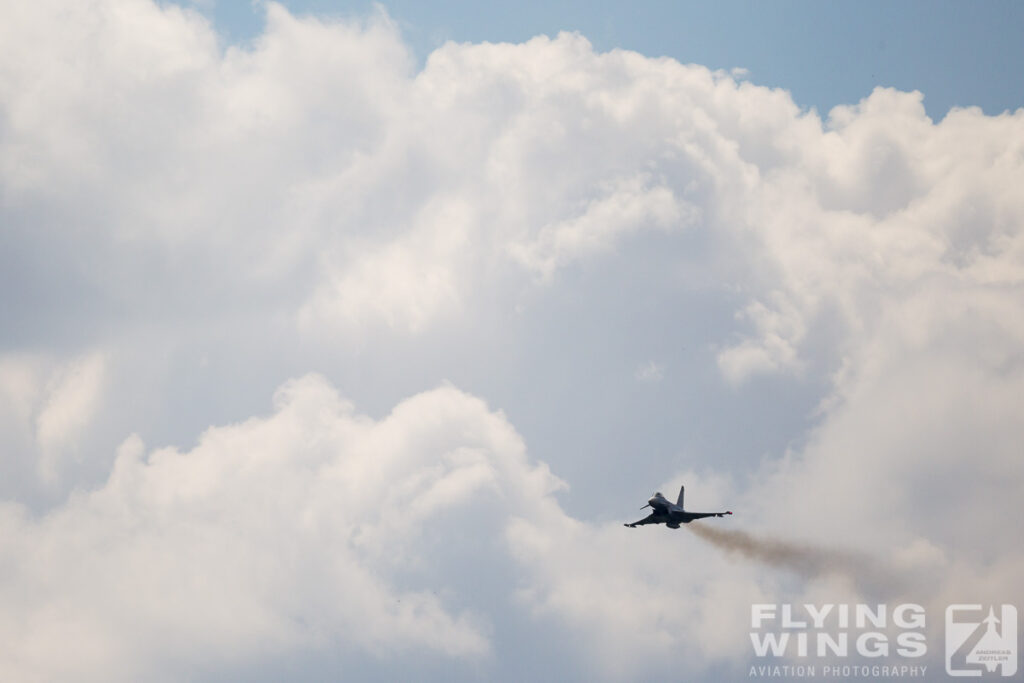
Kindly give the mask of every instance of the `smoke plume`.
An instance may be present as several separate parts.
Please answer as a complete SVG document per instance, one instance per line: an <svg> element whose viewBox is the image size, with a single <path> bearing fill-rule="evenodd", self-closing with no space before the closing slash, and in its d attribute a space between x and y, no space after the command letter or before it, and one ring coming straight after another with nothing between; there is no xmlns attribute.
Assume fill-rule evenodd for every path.
<svg viewBox="0 0 1024 683"><path fill-rule="evenodd" d="M731 554L788 570L808 579L830 576L840 576L849 580L864 594L880 597L889 596L903 592L904 582L898 575L870 556L850 551L823 547L760 536L737 530L724 530L697 523L692 523L686 526L698 536Z"/></svg>

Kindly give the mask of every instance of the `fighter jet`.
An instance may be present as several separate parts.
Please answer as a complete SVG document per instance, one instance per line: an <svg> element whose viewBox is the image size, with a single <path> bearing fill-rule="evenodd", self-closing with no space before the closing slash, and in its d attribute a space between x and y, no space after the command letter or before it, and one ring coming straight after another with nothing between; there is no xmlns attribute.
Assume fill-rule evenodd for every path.
<svg viewBox="0 0 1024 683"><path fill-rule="evenodd" d="M656 492L642 508L650 507L654 510L649 516L636 522L624 524L624 526L634 528L640 525L665 523L669 528L678 529L680 523L688 523L694 520L709 517L721 517L734 514L730 511L720 512L689 512L684 510L684 496L685 486L681 486L677 502L674 504L667 500L660 492Z"/></svg>

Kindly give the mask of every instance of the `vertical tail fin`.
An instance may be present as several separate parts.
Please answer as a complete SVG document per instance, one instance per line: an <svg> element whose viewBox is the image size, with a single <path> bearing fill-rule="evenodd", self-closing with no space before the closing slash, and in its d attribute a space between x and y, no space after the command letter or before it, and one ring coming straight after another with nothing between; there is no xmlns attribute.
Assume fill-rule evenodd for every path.
<svg viewBox="0 0 1024 683"><path fill-rule="evenodd" d="M680 508L684 508L684 499L685 485L681 486L678 497L677 504Z"/></svg>

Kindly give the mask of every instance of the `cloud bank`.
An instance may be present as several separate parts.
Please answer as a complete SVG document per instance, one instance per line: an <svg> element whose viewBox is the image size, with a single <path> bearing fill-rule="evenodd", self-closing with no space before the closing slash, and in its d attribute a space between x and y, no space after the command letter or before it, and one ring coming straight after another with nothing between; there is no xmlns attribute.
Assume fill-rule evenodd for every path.
<svg viewBox="0 0 1024 683"><path fill-rule="evenodd" d="M277 393L273 415L207 431L186 454L169 448L147 452L137 435L121 444L108 482L100 489L76 495L42 519L27 518L12 507L4 510L4 595L5 671L19 680L192 677L211 661L231 665L296 649L314 650L337 643L385 656L397 651L435 651L455 659L485 657L491 648L486 617L470 607L446 607L443 595L459 588L449 540L468 528L495 533L494 521L518 509L552 504L544 498L561 483L543 467L527 464L522 443L506 422L476 399L446 387L407 400L379 423L357 414L321 377L309 376L288 383ZM461 525L460 512L488 501L493 509ZM473 560L473 548L462 547L466 560Z"/></svg>
<svg viewBox="0 0 1024 683"><path fill-rule="evenodd" d="M622 51L596 53L583 35L540 36L523 44L445 44L419 69L385 13L354 22L302 17L269 3L265 31L249 46L227 46L197 12L138 0L108 0L87 6L42 2L3 9L0 24L0 441L3 628L0 668L26 680L203 679L300 671L307 679L349 673L522 679L543 672L569 679L631 679L686 670L709 679L744 671L751 602L856 600L859 581L771 572L677 535L623 531L637 500L685 481L702 506L728 505L745 531L844 549L893 569L936 616L949 601L1019 602L1024 553L1000 522L1024 513L1021 397L1024 393L1024 116L957 108L936 123L925 116L921 95L882 88L824 115L798 107L789 95L704 68ZM754 453L742 433L775 434L782 436ZM591 495L569 501L562 479Z"/></svg>

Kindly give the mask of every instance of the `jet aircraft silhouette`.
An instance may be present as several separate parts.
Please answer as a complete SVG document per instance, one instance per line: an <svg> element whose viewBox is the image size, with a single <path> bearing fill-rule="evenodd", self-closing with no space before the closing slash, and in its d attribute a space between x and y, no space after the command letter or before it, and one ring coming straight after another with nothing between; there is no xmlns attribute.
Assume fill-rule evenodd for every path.
<svg viewBox="0 0 1024 683"><path fill-rule="evenodd" d="M642 525L663 523L674 529L679 528L679 523L688 523L694 520L709 517L721 517L734 514L730 511L720 512L689 512L684 509L684 496L685 486L681 486L677 502L674 504L667 500L660 492L656 492L642 508L651 507L653 511L647 518L623 525L632 528Z"/></svg>

